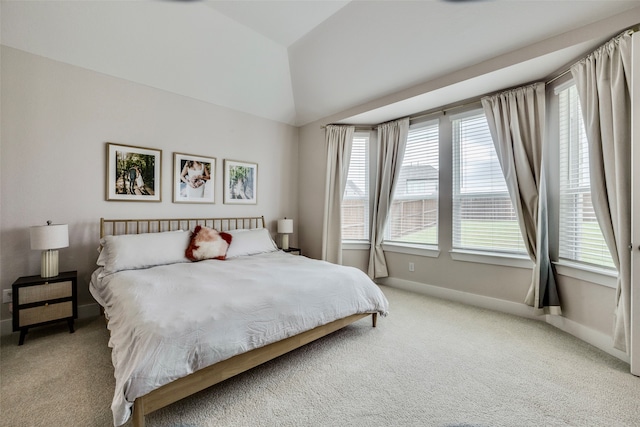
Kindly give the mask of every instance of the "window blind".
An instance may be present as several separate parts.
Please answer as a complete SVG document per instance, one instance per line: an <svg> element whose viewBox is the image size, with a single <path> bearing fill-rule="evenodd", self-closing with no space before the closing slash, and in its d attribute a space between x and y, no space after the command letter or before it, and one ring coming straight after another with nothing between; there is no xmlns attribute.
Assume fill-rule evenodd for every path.
<svg viewBox="0 0 640 427"><path fill-rule="evenodd" d="M609 268L615 268L609 251L596 218L591 200L588 146L583 119L576 87L572 85L558 91L559 101L559 123L560 165L560 208L559 257L573 261Z"/></svg>
<svg viewBox="0 0 640 427"><path fill-rule="evenodd" d="M453 248L482 251L526 254L516 215L507 188L484 113L480 109L466 114L454 116L452 120L453 148Z"/></svg>
<svg viewBox="0 0 640 427"><path fill-rule="evenodd" d="M353 139L351 156L344 195L342 205L342 240L369 240L369 133L355 133Z"/></svg>
<svg viewBox="0 0 640 427"><path fill-rule="evenodd" d="M438 201L439 179L439 129L438 121L431 121L413 126L409 129L406 149L392 200L392 204L385 231L385 241L399 243L438 245Z"/></svg>

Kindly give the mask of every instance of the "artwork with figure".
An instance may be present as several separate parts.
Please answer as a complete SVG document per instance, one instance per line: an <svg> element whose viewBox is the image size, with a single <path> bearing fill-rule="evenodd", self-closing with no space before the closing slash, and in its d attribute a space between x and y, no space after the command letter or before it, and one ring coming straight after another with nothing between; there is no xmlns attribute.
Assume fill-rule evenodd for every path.
<svg viewBox="0 0 640 427"><path fill-rule="evenodd" d="M107 200L117 200L160 201L159 191L156 187L159 183L160 151L138 147L120 146L108 143L107 148L108 152L107 169Z"/></svg>
<svg viewBox="0 0 640 427"><path fill-rule="evenodd" d="M257 201L257 164L253 163L240 162L231 160L225 160L225 186L224 203L255 204Z"/></svg>
<svg viewBox="0 0 640 427"><path fill-rule="evenodd" d="M201 203L214 203L215 199L214 190L215 164L216 159L212 158L180 153L174 153L174 202Z"/></svg>

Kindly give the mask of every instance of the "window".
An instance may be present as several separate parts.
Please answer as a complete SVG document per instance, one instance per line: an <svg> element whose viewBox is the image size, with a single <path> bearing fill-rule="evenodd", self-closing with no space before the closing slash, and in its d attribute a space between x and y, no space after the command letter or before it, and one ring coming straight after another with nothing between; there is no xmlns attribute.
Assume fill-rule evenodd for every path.
<svg viewBox="0 0 640 427"><path fill-rule="evenodd" d="M612 259L595 216L591 199L588 148L583 118L576 88L573 84L567 88L560 87L557 91L559 98L559 133L560 155L560 208L559 257L573 261L611 268L615 268Z"/></svg>
<svg viewBox="0 0 640 427"><path fill-rule="evenodd" d="M342 205L342 240L369 240L369 133L355 133L353 139L351 156L344 195Z"/></svg>
<svg viewBox="0 0 640 427"><path fill-rule="evenodd" d="M434 121L418 125L409 129L406 149L395 190L385 233L385 242L435 245L438 245L438 205L439 155L439 134L438 123Z"/></svg>
<svg viewBox="0 0 640 427"><path fill-rule="evenodd" d="M507 188L484 113L480 109L469 113L455 116L452 121L453 143L453 249L461 249L521 254L526 254L516 215Z"/></svg>

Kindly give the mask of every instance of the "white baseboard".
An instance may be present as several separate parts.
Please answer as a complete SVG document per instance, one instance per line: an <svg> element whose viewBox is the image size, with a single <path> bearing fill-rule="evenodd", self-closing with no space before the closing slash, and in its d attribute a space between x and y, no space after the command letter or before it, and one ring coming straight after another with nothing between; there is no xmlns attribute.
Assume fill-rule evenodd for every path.
<svg viewBox="0 0 640 427"><path fill-rule="evenodd" d="M375 280L380 284L426 295L510 314L535 320L543 321L577 338L582 340L607 353L627 363L630 361L629 356L625 353L614 348L612 337L599 331L587 327L565 317L552 315L538 315L533 308L523 304L480 295L450 289L396 278L389 277Z"/></svg>
<svg viewBox="0 0 640 427"><path fill-rule="evenodd" d="M630 363L630 359L627 354L617 349L613 348L613 338L606 334L584 326L570 319L560 316L546 315L546 322L571 335L594 346L595 347L627 363Z"/></svg>
<svg viewBox="0 0 640 427"><path fill-rule="evenodd" d="M544 320L544 316L535 314L534 309L527 305L471 293L406 280L389 277L380 279L375 280L380 284L401 289L439 298L458 302L474 306L537 320Z"/></svg>
<svg viewBox="0 0 640 427"><path fill-rule="evenodd" d="M96 303L92 303L78 306L78 319L82 319L94 317L100 315L100 306ZM12 319L6 319L1 321L0 322L0 335L4 336L9 335L13 333Z"/></svg>

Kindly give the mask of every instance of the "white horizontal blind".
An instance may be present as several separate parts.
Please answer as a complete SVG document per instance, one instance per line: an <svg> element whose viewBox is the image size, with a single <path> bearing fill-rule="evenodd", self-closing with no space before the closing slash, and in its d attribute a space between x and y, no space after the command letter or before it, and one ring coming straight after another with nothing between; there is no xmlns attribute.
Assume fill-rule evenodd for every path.
<svg viewBox="0 0 640 427"><path fill-rule="evenodd" d="M420 124L409 129L407 144L397 183L394 192L392 204L385 231L385 241L389 242L434 245L438 245L438 201L439 179L439 132L438 121Z"/></svg>
<svg viewBox="0 0 640 427"><path fill-rule="evenodd" d="M573 261L609 268L615 268L611 256L597 221L591 200L588 146L583 119L576 87L573 85L559 91L559 111L560 175L560 210L559 257Z"/></svg>
<svg viewBox="0 0 640 427"><path fill-rule="evenodd" d="M452 121L453 141L453 248L482 251L526 254L515 211L510 198L484 113L480 109L463 116L454 117Z"/></svg>
<svg viewBox="0 0 640 427"><path fill-rule="evenodd" d="M352 150L346 186L342 204L342 240L346 240L369 241L369 133L355 133L353 139Z"/></svg>

